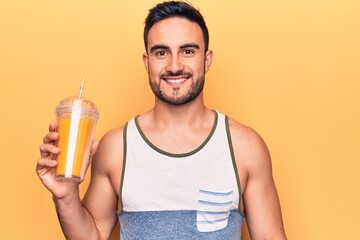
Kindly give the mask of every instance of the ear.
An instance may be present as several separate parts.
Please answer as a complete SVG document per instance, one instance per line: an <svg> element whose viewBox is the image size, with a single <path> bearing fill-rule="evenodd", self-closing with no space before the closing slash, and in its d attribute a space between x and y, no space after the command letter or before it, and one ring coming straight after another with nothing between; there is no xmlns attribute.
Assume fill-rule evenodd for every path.
<svg viewBox="0 0 360 240"><path fill-rule="evenodd" d="M148 72L148 67L149 63L148 65L149 58L147 53L144 53L143 56L143 61L146 69Z"/></svg>
<svg viewBox="0 0 360 240"><path fill-rule="evenodd" d="M213 57L213 52L211 49L209 50L205 53L205 72L208 72L212 63Z"/></svg>

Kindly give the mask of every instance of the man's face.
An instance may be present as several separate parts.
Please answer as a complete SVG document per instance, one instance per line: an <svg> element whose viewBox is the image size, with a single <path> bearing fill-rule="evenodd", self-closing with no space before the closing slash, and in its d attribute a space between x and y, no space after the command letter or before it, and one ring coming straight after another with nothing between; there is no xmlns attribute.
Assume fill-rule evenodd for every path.
<svg viewBox="0 0 360 240"><path fill-rule="evenodd" d="M174 105L179 105L187 103L195 99L202 91L204 83L205 75L209 68L212 60L212 52L210 49L206 54L204 48L204 42L201 28L195 23L183 18L174 17L165 19L153 25L148 34L148 53L143 56L144 62L148 72L150 85L156 97L165 102Z"/></svg>

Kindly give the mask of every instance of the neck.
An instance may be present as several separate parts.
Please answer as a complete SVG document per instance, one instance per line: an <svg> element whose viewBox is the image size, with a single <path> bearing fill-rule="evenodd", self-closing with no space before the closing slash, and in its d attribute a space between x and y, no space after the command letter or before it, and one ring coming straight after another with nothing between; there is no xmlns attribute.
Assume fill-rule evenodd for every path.
<svg viewBox="0 0 360 240"><path fill-rule="evenodd" d="M204 105L202 99L191 102L180 106L174 106L161 102L157 102L152 110L138 117L138 122L142 131L149 141L159 148L172 153L183 153L192 151L202 144L209 135L214 125L215 114Z"/></svg>
<svg viewBox="0 0 360 240"><path fill-rule="evenodd" d="M174 105L168 104L158 99L155 100L155 105L153 109L146 114L151 120L155 125L180 127L184 125L193 124L198 125L196 124L201 124L204 122L204 118L208 118L209 114L212 116L213 114L204 104L202 93L197 98L190 102L186 104L182 105Z"/></svg>

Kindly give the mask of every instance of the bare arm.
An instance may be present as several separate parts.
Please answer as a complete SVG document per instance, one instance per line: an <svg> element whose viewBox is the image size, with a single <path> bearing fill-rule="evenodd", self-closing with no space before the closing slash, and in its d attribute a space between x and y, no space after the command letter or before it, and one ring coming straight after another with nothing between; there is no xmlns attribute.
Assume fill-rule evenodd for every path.
<svg viewBox="0 0 360 240"><path fill-rule="evenodd" d="M250 129L232 122L231 133L234 138L234 147L236 160L238 164L243 192L244 209L251 239L255 240L260 239L272 239L277 240L286 239L279 200L276 188L272 174L272 168L270 154L264 142L256 132Z"/></svg>
<svg viewBox="0 0 360 240"><path fill-rule="evenodd" d="M123 133L122 129L117 129L111 131L104 136L100 143L100 145L92 165L91 178L90 184L83 200L83 204L91 214L96 225L99 231L100 239L109 239L112 231L117 221L117 207L122 208L119 206L118 193L120 186L120 181L122 169L123 147Z"/></svg>

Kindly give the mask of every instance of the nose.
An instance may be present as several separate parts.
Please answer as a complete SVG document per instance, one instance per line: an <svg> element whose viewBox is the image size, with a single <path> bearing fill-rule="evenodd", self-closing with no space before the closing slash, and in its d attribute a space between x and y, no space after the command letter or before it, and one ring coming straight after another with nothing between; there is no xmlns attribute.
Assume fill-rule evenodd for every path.
<svg viewBox="0 0 360 240"><path fill-rule="evenodd" d="M184 68L184 67L181 60L179 56L173 55L169 60L167 65L165 69L166 71L175 73L183 70Z"/></svg>

